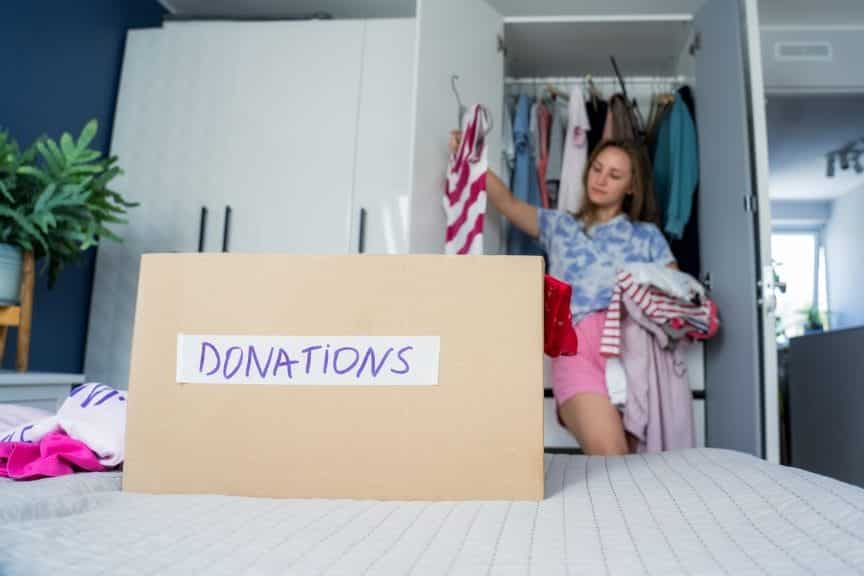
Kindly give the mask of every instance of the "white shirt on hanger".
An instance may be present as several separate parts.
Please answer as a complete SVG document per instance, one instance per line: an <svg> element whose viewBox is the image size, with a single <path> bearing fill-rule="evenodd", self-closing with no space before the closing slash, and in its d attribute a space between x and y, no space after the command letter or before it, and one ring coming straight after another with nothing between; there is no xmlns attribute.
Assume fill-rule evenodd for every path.
<svg viewBox="0 0 864 576"><path fill-rule="evenodd" d="M576 85L571 91L569 107L569 118L564 146L564 151L559 192L558 209L569 212L578 212L584 193L582 177L587 158L588 144L587 133L591 129L580 87Z"/></svg>
<svg viewBox="0 0 864 576"><path fill-rule="evenodd" d="M554 181L560 181L562 173L564 144L566 133L565 129L566 123L564 120L561 108L556 101L551 104L550 109L552 116L550 131L549 158L546 171L546 178L547 182Z"/></svg>
<svg viewBox="0 0 864 576"><path fill-rule="evenodd" d="M538 117L537 102L534 102L531 106L530 110L529 127L530 139L532 147L532 155L535 160L539 157L540 149L540 139Z"/></svg>

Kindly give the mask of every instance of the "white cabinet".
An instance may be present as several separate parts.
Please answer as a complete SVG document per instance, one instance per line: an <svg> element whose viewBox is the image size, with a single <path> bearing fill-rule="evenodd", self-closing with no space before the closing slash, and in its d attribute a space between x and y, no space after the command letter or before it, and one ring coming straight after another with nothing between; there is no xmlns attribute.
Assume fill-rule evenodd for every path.
<svg viewBox="0 0 864 576"><path fill-rule="evenodd" d="M451 85L451 77L458 76L457 89L466 107L478 102L489 109L496 135L500 133L502 113L504 60L497 48L497 39L503 32L502 17L482 0L417 0L417 47L412 164L411 233L411 252L428 253L443 253L446 225L441 203L446 169L449 131L458 127L458 104ZM500 158L500 137L489 137L488 155L493 169L498 168L496 160Z"/></svg>
<svg viewBox="0 0 864 576"><path fill-rule="evenodd" d="M176 88L191 80L170 73L172 56L164 51L161 34L157 29L131 32L127 41L125 61L121 77L112 141L112 152L119 156L124 174L116 180L115 188L130 200L141 204L129 213L129 224L117 229L124 238L123 243L105 242L99 247L92 294L85 367L88 378L123 388L128 378L128 366L134 319L140 255L148 252L193 251L197 248L200 211L206 200L207 184L202 185L195 174L181 169L185 165L192 165L201 160L195 147L172 145L186 134L183 123L174 115L168 115L182 95ZM188 113L193 113L196 108L191 104Z"/></svg>
<svg viewBox="0 0 864 576"><path fill-rule="evenodd" d="M358 21L335 22L169 23L162 29L129 32L111 146L125 172L116 189L141 205L130 212L130 223L121 229L124 244L103 243L97 257L85 368L88 378L122 388L127 384L140 255L151 252L219 251L226 247L233 252L351 253L360 250L360 211L365 211L367 252L407 252L408 174L415 24L414 20Z"/></svg>
<svg viewBox="0 0 864 576"><path fill-rule="evenodd" d="M414 99L412 89L414 70L416 28L414 20L390 20L368 21L366 27L357 129L356 160L354 164L354 208L351 237L357 252L360 235L360 210L365 213L364 232L365 253L408 253L409 249L411 126Z"/></svg>

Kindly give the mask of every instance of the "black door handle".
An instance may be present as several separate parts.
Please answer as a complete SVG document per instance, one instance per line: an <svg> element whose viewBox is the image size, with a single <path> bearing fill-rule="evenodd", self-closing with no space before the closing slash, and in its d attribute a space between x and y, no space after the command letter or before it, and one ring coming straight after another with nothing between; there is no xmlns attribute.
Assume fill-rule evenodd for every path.
<svg viewBox="0 0 864 576"><path fill-rule="evenodd" d="M197 251L200 253L204 251L205 239L206 222L207 220L208 210L206 206L202 206L200 213L199 226L198 243L198 247Z"/></svg>
<svg viewBox="0 0 864 576"><path fill-rule="evenodd" d="M228 252L229 244L230 226L232 210L231 206L226 206L225 210L223 226L222 252Z"/></svg>
<svg viewBox="0 0 864 576"><path fill-rule="evenodd" d="M366 225L367 211L365 208L361 208L360 211L359 229L358 244L358 253L363 254L366 250Z"/></svg>

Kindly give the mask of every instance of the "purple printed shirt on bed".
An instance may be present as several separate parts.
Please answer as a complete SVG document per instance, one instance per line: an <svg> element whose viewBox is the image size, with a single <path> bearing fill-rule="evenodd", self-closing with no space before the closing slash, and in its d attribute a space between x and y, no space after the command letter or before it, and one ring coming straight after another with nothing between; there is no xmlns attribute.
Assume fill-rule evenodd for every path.
<svg viewBox="0 0 864 576"><path fill-rule="evenodd" d="M88 383L74 388L54 416L22 424L12 430L0 431L0 442L39 443L46 435L60 431L64 432L70 437L84 443L99 456L99 460L103 466L114 467L123 462L124 456L126 416L126 392L98 383Z"/></svg>
<svg viewBox="0 0 864 576"><path fill-rule="evenodd" d="M667 242L657 226L646 222L631 222L627 216L622 214L605 223L594 225L587 233L582 222L566 212L554 210L538 209L539 238L547 253L549 262L549 274L572 285L571 310L574 324L593 312L607 309L610 305L618 271L623 265L631 263L653 263L665 265L675 261Z"/></svg>

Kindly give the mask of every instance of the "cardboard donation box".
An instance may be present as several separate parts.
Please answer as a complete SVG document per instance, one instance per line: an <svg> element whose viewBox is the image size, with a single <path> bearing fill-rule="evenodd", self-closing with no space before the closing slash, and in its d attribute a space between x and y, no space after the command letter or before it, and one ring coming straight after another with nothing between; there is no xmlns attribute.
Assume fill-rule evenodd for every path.
<svg viewBox="0 0 864 576"><path fill-rule="evenodd" d="M160 493L211 493L260 497L413 500L538 500L543 498L543 260L530 257L405 256L308 256L252 254L159 254L142 258L131 364L124 491Z"/></svg>

